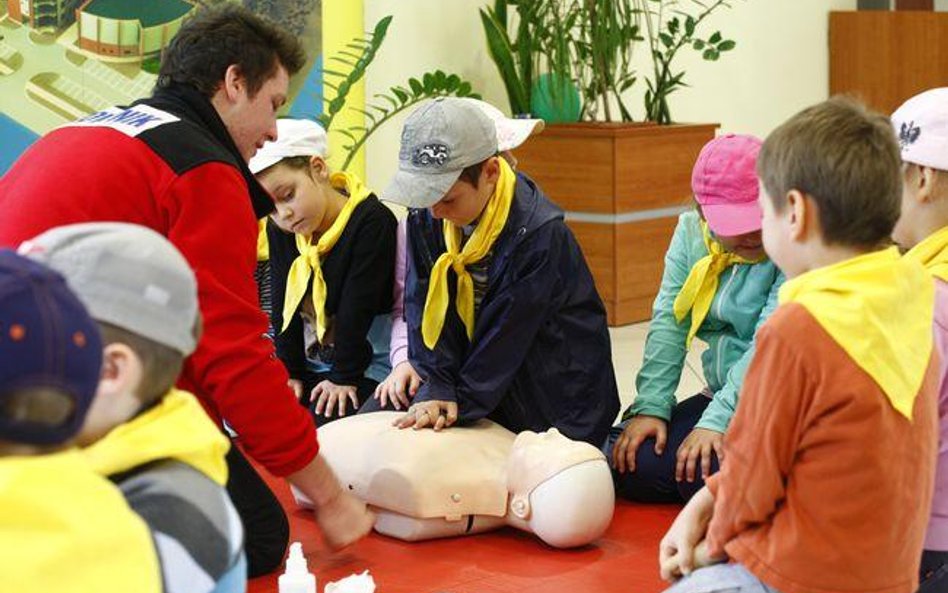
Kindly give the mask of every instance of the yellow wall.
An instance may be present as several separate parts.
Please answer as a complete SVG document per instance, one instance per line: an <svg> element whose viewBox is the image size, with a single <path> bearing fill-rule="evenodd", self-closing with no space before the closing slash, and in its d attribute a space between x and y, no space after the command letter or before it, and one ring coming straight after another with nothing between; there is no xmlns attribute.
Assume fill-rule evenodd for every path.
<svg viewBox="0 0 948 593"><path fill-rule="evenodd" d="M363 36L365 31L362 0L322 0L322 48L324 64L331 69L327 62L328 58L344 48L353 38ZM340 168L345 156L341 146L349 141L346 137L337 133L330 133L330 166L335 169ZM364 126L364 116L349 109L345 109L335 119L332 127ZM365 85L363 81L353 87L347 100L347 105L361 107L365 100ZM364 151L350 164L349 171L364 177L365 162ZM331 90L326 88L325 93L330 100L332 97Z"/></svg>
<svg viewBox="0 0 948 593"><path fill-rule="evenodd" d="M857 0L734 0L732 8L715 15L707 30L709 34L718 28L739 47L716 63L703 62L697 54L683 56L677 65L688 72L686 80L692 85L672 96L672 115L679 121L721 122L723 131L765 135L784 119L808 105L828 97L828 13L832 10L854 10ZM411 77L434 67L454 72L471 81L487 100L508 111L505 91L486 50L477 9L490 3L485 0L364 0L366 28L371 28L383 15L394 15L387 40L368 74L366 88L369 97ZM367 150L367 178L371 187L381 191L397 167L398 144L402 117L375 135ZM641 97L645 87L641 80L630 92L633 114L642 116ZM637 47L638 58L646 58L645 45Z"/></svg>

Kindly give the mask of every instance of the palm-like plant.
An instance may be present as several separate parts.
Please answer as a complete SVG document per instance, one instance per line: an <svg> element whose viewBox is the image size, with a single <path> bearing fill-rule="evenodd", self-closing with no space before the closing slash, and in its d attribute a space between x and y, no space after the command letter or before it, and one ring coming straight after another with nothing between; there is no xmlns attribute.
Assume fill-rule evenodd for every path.
<svg viewBox="0 0 948 593"><path fill-rule="evenodd" d="M365 108L346 105L349 94L354 85L364 77L367 69L375 58L386 36L392 17L388 16L379 21L372 32L363 37L353 39L342 52L329 58L331 62L340 65L340 69L323 69L323 84L334 92L332 99L326 102L324 111L316 120L328 131L335 131L346 137L349 142L342 147L347 154L341 169L346 170L370 136L395 115L425 100L445 96L480 98L472 89L472 85L455 74L448 74L440 70L423 73L420 78L410 77L405 84L391 87L388 92L376 94L373 101L367 103ZM365 117L366 126L333 127L336 116L346 108L359 112Z"/></svg>

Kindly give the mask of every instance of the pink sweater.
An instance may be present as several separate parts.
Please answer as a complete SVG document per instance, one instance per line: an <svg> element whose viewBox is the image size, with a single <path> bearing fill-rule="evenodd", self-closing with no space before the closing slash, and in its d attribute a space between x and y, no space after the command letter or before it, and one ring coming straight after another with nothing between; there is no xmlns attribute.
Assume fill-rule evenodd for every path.
<svg viewBox="0 0 948 593"><path fill-rule="evenodd" d="M407 324L404 318L404 294L407 270L407 224L405 219L401 219L398 224L397 231L397 241L395 265L395 279L393 293L392 327L390 343L390 362L393 369L400 363L408 361L408 335Z"/></svg>
<svg viewBox="0 0 948 593"><path fill-rule="evenodd" d="M939 410L940 425L939 440L939 452L936 471L935 490L930 521L928 527L925 543L925 550L948 551L948 283L936 279L936 301L934 315L935 342L941 359L940 369Z"/></svg>

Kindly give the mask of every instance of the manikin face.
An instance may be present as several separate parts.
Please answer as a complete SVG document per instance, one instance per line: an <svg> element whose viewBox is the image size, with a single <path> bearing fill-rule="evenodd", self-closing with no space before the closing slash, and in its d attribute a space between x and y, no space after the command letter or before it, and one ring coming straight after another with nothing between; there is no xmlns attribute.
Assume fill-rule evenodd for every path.
<svg viewBox="0 0 948 593"><path fill-rule="evenodd" d="M608 527L614 511L614 491L610 469L602 453L590 444L567 439L554 428L542 433L522 432L516 437L506 472L509 495L508 523L532 532L551 546L562 548L584 545L600 537Z"/></svg>

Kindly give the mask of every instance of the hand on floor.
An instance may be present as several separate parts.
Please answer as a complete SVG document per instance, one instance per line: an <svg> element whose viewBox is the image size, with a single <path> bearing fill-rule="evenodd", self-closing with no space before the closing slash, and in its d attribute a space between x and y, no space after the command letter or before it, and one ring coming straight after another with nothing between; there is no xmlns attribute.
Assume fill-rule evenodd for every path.
<svg viewBox="0 0 948 593"><path fill-rule="evenodd" d="M716 454L719 463L723 462L724 455L723 448L723 433L707 429L695 428L682 443L677 452L676 475L676 482L685 479L689 482L694 482L697 467L700 463L702 472L701 477L706 480L711 474L712 452Z"/></svg>
<svg viewBox="0 0 948 593"><path fill-rule="evenodd" d="M349 385L337 385L328 380L323 380L314 387L310 395L310 402L317 402L314 410L316 415L323 414L328 418L332 416L334 409L338 409L338 417L346 416L347 404L351 400L353 411L359 407L356 387Z"/></svg>
<svg viewBox="0 0 948 593"><path fill-rule="evenodd" d="M629 422L616 442L613 448L613 467L621 473L634 472L636 465L636 456L639 446L647 439L652 437L656 439L654 450L656 455L661 455L664 451L667 439L667 422L660 418L648 416L635 416Z"/></svg>
<svg viewBox="0 0 948 593"><path fill-rule="evenodd" d="M377 386L374 396L384 408L390 400L395 410L407 409L421 384L422 380L420 376L409 362L403 361L396 366L381 384Z"/></svg>

